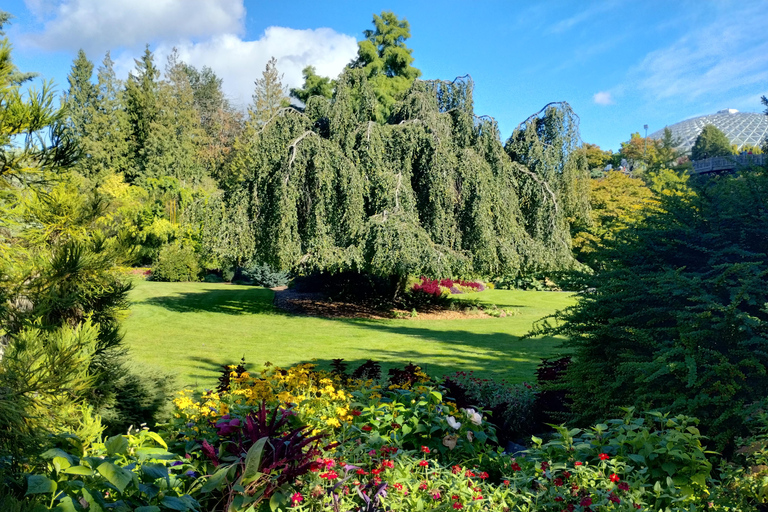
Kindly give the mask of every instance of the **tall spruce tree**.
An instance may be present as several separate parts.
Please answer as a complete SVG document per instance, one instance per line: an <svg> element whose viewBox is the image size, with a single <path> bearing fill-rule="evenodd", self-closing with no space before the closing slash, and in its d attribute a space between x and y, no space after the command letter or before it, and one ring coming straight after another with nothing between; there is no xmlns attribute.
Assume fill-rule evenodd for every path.
<svg viewBox="0 0 768 512"><path fill-rule="evenodd" d="M125 92L120 81L116 77L114 69L114 63L109 52L107 52L98 71L98 79L97 83L98 95L95 112L92 119L92 126L89 132L89 162L84 164L89 171L91 176L102 176L108 173L127 175L132 168L130 138L132 133L127 111L124 107Z"/></svg>
<svg viewBox="0 0 768 512"><path fill-rule="evenodd" d="M88 138L95 113L98 92L97 88L92 82L92 78L94 65L86 56L85 52L81 49L73 63L68 79L69 89L64 99L68 112L67 134L77 141L81 141ZM87 159L88 152L86 147L84 155Z"/></svg>
<svg viewBox="0 0 768 512"><path fill-rule="evenodd" d="M144 54L141 59L135 59L135 70L130 74L126 84L125 109L129 120L131 133L130 137L131 161L126 177L130 181L134 181L143 177L146 171L148 157L146 149L146 144L151 134L153 121L155 122L159 114L159 107L158 102L160 73L154 63L154 57L147 44Z"/></svg>

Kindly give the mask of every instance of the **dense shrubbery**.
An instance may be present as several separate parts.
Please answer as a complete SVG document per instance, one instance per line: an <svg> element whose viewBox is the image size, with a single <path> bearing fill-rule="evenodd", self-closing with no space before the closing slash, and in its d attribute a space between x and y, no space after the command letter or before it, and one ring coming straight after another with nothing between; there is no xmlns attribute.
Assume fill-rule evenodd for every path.
<svg viewBox="0 0 768 512"><path fill-rule="evenodd" d="M179 282L184 281L198 281L200 278L201 269L198 256L192 247L175 243L163 246L151 270L151 279L161 281Z"/></svg>
<svg viewBox="0 0 768 512"><path fill-rule="evenodd" d="M747 441L738 464L723 465L716 481L694 418L653 413L638 416L628 408L622 418L605 421L585 430L560 427L547 439L532 437L528 451L513 456L503 452L495 442L495 429L480 408L460 408L443 394L444 390L414 365L391 373L391 379L375 382L315 371L310 364L284 369L267 366L256 378L242 367L230 367L222 389L198 397L186 391L175 400L175 415L159 434L145 430L109 438L103 443L82 444L76 437L61 437L56 447L45 452L46 464L26 477L27 504L37 499L39 510L133 509L143 511L331 511L504 510L520 512L548 511L721 510L748 510L766 501L761 473L750 472L749 465L766 464L765 416L758 423L763 430ZM504 401L480 381L471 393L487 402ZM472 387L471 379L455 376L467 389Z"/></svg>
<svg viewBox="0 0 768 512"><path fill-rule="evenodd" d="M695 196L664 195L660 208L649 213L643 221L618 233L603 252L603 267L587 280L593 291L582 294L578 304L556 316L563 323L548 332L567 336L576 352L564 385L573 401L573 409L583 425L612 415L623 405L684 413L701 419L704 433L714 440L718 449L731 448L734 438L746 435L746 422L752 412L768 405L768 239L768 175L765 170L756 169L737 177L714 179L701 186Z"/></svg>
<svg viewBox="0 0 768 512"><path fill-rule="evenodd" d="M240 273L243 279L253 284L270 288L278 287L288 285L290 277L288 272L274 270L267 264L252 265L243 269Z"/></svg>

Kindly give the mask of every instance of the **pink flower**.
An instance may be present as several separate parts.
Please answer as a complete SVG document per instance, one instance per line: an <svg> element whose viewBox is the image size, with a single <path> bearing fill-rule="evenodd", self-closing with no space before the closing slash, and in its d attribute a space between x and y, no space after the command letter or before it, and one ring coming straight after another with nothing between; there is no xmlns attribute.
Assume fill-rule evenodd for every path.
<svg viewBox="0 0 768 512"><path fill-rule="evenodd" d="M297 505L302 501L303 501L303 497L301 493L297 492L295 492L291 497L291 502L292 506L296 506Z"/></svg>

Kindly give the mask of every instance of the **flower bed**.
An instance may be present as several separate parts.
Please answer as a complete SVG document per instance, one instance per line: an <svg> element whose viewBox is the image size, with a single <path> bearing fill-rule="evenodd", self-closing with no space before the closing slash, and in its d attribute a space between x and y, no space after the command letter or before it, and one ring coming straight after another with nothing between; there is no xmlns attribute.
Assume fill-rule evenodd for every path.
<svg viewBox="0 0 768 512"><path fill-rule="evenodd" d="M256 376L239 367L231 367L219 390L197 396L186 390L175 399L175 418L157 434L144 430L125 436L116 436L87 449L69 438L65 447L47 452L49 472L29 475L28 495L40 498L41 510L129 509L143 512L171 510L209 511L406 511L429 510L571 511L696 510L745 510L761 500L762 485L732 466L720 470L730 481L716 483L694 419L653 413L640 416L628 408L623 418L608 420L589 429L558 427L548 440L532 437L527 451L511 455L498 446L495 419L478 407L460 407L445 394L447 389L413 365L391 372L389 379L380 379L373 362L349 375L339 362L336 373L319 372L307 364L285 369L268 366ZM529 389L494 392L494 384L458 374L449 379L469 389L465 401L520 404ZM765 443L751 452L746 463L765 460Z"/></svg>

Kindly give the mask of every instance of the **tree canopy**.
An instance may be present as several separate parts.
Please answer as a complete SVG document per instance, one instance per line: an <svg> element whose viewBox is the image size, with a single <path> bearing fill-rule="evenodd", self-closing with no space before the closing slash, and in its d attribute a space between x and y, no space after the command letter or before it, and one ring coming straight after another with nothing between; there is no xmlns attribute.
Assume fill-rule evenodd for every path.
<svg viewBox="0 0 768 512"><path fill-rule="evenodd" d="M692 160L699 160L714 157L728 156L732 154L731 147L731 143L727 137L723 132L713 125L706 125L696 139L691 150L691 156Z"/></svg>

